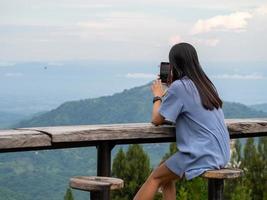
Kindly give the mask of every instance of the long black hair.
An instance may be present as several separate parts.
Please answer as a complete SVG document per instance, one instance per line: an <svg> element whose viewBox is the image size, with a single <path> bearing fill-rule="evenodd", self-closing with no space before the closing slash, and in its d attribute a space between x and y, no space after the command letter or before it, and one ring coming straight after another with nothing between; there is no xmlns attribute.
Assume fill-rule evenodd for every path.
<svg viewBox="0 0 267 200"><path fill-rule="evenodd" d="M193 81L199 93L203 107L208 110L213 110L215 106L217 109L222 107L222 101L220 98L214 85L205 73L202 68L199 62L197 53L195 49L191 44L185 43L181 43L174 45L171 49L169 53L169 60L171 68L171 76L169 76L169 81L172 82L176 80L180 79L186 76Z"/></svg>

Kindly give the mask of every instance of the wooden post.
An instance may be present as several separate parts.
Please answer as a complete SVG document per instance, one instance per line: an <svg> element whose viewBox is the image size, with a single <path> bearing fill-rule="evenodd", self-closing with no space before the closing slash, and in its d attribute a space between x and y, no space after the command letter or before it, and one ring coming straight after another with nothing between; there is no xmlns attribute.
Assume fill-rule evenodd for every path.
<svg viewBox="0 0 267 200"><path fill-rule="evenodd" d="M224 183L224 179L209 179L208 182L208 200L223 200L223 193Z"/></svg>
<svg viewBox="0 0 267 200"><path fill-rule="evenodd" d="M90 194L90 200L97 200L101 198L101 193L99 192L95 192L91 191Z"/></svg>
<svg viewBox="0 0 267 200"><path fill-rule="evenodd" d="M104 200L108 199L108 200L110 199L109 195L109 191L110 190L106 189L102 191L91 191L90 194L90 200L99 200L106 199ZM106 198L104 195L104 194L108 195Z"/></svg>
<svg viewBox="0 0 267 200"><path fill-rule="evenodd" d="M114 146L114 145L107 141L105 141L97 145L97 175L100 176L105 176L110 177L111 175L111 151ZM98 198L100 200L109 200L110 198L110 191L108 190L106 190L100 194L97 195L99 195ZM97 194L92 194L95 195Z"/></svg>

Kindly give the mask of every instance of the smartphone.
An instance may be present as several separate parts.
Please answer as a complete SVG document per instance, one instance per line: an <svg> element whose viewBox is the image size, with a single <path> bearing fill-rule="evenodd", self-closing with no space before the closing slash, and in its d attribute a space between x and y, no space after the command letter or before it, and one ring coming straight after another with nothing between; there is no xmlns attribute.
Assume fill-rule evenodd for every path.
<svg viewBox="0 0 267 200"><path fill-rule="evenodd" d="M170 64L167 62L161 62L160 67L160 78L162 83L166 83L168 82L168 78L170 73Z"/></svg>

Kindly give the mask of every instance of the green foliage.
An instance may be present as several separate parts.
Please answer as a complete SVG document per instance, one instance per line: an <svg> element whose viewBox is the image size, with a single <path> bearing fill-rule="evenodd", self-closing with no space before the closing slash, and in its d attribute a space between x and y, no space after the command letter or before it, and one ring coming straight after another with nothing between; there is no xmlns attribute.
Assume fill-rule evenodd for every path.
<svg viewBox="0 0 267 200"><path fill-rule="evenodd" d="M232 196L238 191L240 191L244 188L239 185L241 185L241 180L239 179L225 180L224 194L224 198L229 200L232 199L233 197ZM234 168L240 168L241 162L242 156L241 158L241 153L242 149L241 148L241 144L240 140L234 140L234 146L232 149L231 159L230 162L230 166ZM237 196L233 198L236 200L240 197L236 194ZM241 187L242 188L236 188L237 186Z"/></svg>
<svg viewBox="0 0 267 200"><path fill-rule="evenodd" d="M31 197L27 195L23 195L9 189L4 187L1 187L0 190L0 199L3 200L15 200L28 199Z"/></svg>
<svg viewBox="0 0 267 200"><path fill-rule="evenodd" d="M124 200L133 199L134 196L140 188L144 182L145 182L151 171L150 167L150 163L148 155L144 152L141 146L137 144L133 144L135 145L130 145L125 155L122 149L119 150L115 158L114 159L112 167L112 175L115 177L122 178L124 181L124 188L121 190L112 192L112 199L119 200Z"/></svg>
<svg viewBox="0 0 267 200"><path fill-rule="evenodd" d="M74 200L71 189L69 188L67 188L66 193L64 197L64 200Z"/></svg>
<svg viewBox="0 0 267 200"><path fill-rule="evenodd" d="M163 156L162 161L166 160L167 159L172 155L178 151L176 144L177 143L171 143L169 146L169 152L168 152Z"/></svg>
<svg viewBox="0 0 267 200"><path fill-rule="evenodd" d="M262 200L263 198L263 187L266 183L267 179L264 178L267 178L267 177L263 177L264 168L266 169L264 165L264 162L256 147L254 143L254 138L250 138L248 139L244 149L244 159L241 165L245 172L245 182L247 187L251 189L252 193L251 192L252 198L254 200ZM267 164L266 162L265 165Z"/></svg>
<svg viewBox="0 0 267 200"><path fill-rule="evenodd" d="M184 187L182 186L181 186L177 193L177 199L180 200L188 200L189 198L188 197L188 193Z"/></svg>
<svg viewBox="0 0 267 200"><path fill-rule="evenodd" d="M244 181L240 181L234 188L233 192L231 193L230 194L230 199L233 200L252 200L251 195L251 189L247 187L244 183Z"/></svg>
<svg viewBox="0 0 267 200"><path fill-rule="evenodd" d="M261 200L266 199L267 183L267 162L266 158L267 150L267 137L259 138L258 142L254 142L254 138L248 138L242 152L241 146L239 140L236 140L235 147L232 154L231 161L231 165L234 167L238 167L244 170L244 175L242 178L228 181L226 182L225 191L225 200Z"/></svg>

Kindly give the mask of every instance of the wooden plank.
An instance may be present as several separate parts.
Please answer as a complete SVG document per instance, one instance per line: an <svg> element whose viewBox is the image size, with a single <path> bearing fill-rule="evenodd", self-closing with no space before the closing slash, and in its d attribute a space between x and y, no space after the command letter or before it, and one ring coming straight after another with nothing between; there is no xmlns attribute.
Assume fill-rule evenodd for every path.
<svg viewBox="0 0 267 200"><path fill-rule="evenodd" d="M244 134L263 133L267 133L267 119L265 118L261 119L227 119L226 122L228 129L231 134L231 135L243 133Z"/></svg>
<svg viewBox="0 0 267 200"><path fill-rule="evenodd" d="M38 130L50 134L52 138L52 142L56 143L57 142L67 142L90 141L103 141L107 140L111 141L122 140L129 140L140 139L140 140L148 138L164 138L168 137L171 138L175 137L174 133L176 129L172 126L161 126L157 127L151 124L147 123L134 123L130 124L124 124L102 125L94 125L72 126L45 127L40 127L32 128L32 130Z"/></svg>
<svg viewBox="0 0 267 200"><path fill-rule="evenodd" d="M17 148L36 147L51 146L51 138L47 135L34 130L0 130L0 149L8 149Z"/></svg>
<svg viewBox="0 0 267 200"><path fill-rule="evenodd" d="M149 123L133 123L129 124L121 124L99 125L68 126L46 127L24 128L25 129L42 131L52 136L52 143L69 142L96 141L120 141L123 143L124 140L130 141L137 140L141 141L145 139L164 139L168 138L172 139L175 138L175 127L166 125L160 126L155 126ZM267 119L228 119L225 121L228 127L231 137L246 137L255 136L256 132L259 135L267 135Z"/></svg>

